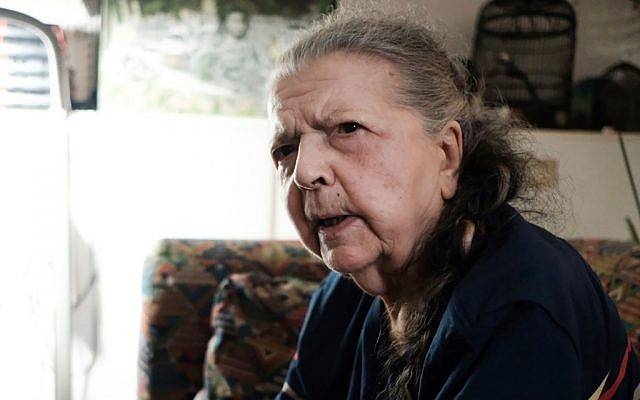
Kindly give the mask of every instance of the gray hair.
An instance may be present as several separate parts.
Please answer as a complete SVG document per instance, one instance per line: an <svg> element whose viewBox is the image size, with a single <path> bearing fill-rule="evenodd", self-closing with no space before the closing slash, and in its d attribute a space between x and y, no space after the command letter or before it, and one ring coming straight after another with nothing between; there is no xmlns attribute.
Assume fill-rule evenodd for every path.
<svg viewBox="0 0 640 400"><path fill-rule="evenodd" d="M389 16L384 19L361 15L361 12L340 9L319 22L299 38L277 61L273 82L295 74L303 67L328 54L342 52L380 58L391 62L398 70L404 79L397 91L398 103L418 111L425 123L425 128L430 132L439 131L449 120L468 121L474 97L465 67L459 60L449 57L441 41L433 31L402 16Z"/></svg>

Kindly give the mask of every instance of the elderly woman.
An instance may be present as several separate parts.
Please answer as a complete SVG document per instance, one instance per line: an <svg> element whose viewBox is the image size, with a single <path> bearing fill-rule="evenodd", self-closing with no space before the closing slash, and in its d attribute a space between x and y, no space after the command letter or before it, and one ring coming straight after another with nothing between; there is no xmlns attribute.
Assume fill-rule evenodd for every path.
<svg viewBox="0 0 640 400"><path fill-rule="evenodd" d="M338 13L316 26L289 49L279 61L269 104L275 132L271 151L289 214L303 243L333 271L314 294L280 399L631 399L640 379L637 360L613 305L588 265L567 243L522 218L508 203L519 200L523 205L539 185L532 157L514 146L514 123L483 107L463 66L449 56L427 28L402 20L386 20Z"/></svg>

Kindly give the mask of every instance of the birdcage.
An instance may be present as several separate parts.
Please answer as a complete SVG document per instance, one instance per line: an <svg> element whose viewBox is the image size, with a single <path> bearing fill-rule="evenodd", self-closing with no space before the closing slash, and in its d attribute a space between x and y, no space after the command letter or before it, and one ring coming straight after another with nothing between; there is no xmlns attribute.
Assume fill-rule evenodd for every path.
<svg viewBox="0 0 640 400"><path fill-rule="evenodd" d="M505 104L521 114L533 124L542 127L562 127L566 125L570 105L575 44L576 19L573 7L565 0L493 0L483 7L477 23L473 63L485 79L485 100L492 105Z"/></svg>

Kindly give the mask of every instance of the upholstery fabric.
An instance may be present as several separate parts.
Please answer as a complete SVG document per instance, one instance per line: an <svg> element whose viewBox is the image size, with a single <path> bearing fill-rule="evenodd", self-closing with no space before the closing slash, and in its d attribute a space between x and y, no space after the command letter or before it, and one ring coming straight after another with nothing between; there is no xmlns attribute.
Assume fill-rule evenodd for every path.
<svg viewBox="0 0 640 400"><path fill-rule="evenodd" d="M297 336L311 292L328 271L296 242L213 241L209 240L163 240L154 255L146 261L144 279L144 310L139 362L139 399L193 399L198 392L198 399L272 399L280 389L288 363L294 352ZM570 240L571 244L578 250L598 274L606 291L616 303L621 317L626 325L634 349L638 352L638 336L640 332L640 247L627 242L600 240Z"/></svg>
<svg viewBox="0 0 640 400"><path fill-rule="evenodd" d="M327 274L326 268L297 242L255 241L231 241L166 239L160 242L153 255L146 259L143 276L143 309L138 368L138 399L165 400L191 400L203 386L203 364L208 342L212 335L210 318L213 299L220 282L233 273L260 272L266 276L287 276L318 282Z"/></svg>
<svg viewBox="0 0 640 400"><path fill-rule="evenodd" d="M208 399L254 399L273 398L284 382L289 363L294 353L297 340L312 292L318 286L317 282L288 277L273 278L261 273L252 274L234 274L222 282L214 302L212 321L214 333L207 350L205 369L205 383Z"/></svg>
<svg viewBox="0 0 640 400"><path fill-rule="evenodd" d="M640 333L640 246L629 242L625 242L601 240L571 240L570 243L576 248L592 267L599 277L607 293L616 304L620 317L625 325L632 345L637 354L640 354L640 348L638 340Z"/></svg>

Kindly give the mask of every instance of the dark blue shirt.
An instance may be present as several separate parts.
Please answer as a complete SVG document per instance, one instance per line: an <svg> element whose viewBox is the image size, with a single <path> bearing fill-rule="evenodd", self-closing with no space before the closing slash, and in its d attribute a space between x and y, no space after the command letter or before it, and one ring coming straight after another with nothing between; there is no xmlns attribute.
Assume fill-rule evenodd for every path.
<svg viewBox="0 0 640 400"><path fill-rule="evenodd" d="M630 345L614 304L603 291L599 279L582 258L569 244L525 220L514 211L501 240L488 239L478 259L453 291L425 357L418 386L412 396L418 399L572 399L589 400L634 399L634 392L640 380L637 358ZM380 370L384 364L379 358L380 347L386 336L385 311L381 299L366 295L349 279L332 272L314 294L287 377L290 394L282 392L276 399L375 399L384 384Z"/></svg>

